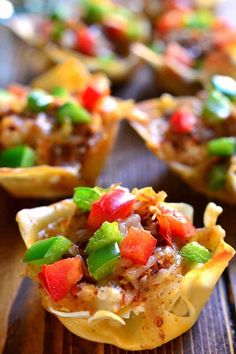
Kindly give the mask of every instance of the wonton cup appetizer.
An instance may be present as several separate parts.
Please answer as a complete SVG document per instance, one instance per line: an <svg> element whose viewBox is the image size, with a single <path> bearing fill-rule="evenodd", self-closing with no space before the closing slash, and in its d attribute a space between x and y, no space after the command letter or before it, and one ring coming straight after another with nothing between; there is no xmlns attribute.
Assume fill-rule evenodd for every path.
<svg viewBox="0 0 236 354"><path fill-rule="evenodd" d="M216 198L230 204L236 204L236 108L235 104L236 98L236 81L229 77L218 75L212 77L212 83L208 91L202 92L194 97L185 97L175 98L166 94L157 99L139 103L133 114L131 123L134 128L143 138L150 149L186 182L198 191L212 198ZM140 115L143 118L141 122Z"/></svg>
<svg viewBox="0 0 236 354"><path fill-rule="evenodd" d="M0 90L0 134L1 138L0 157L0 184L15 196L22 197L30 197L49 198L70 195L76 185L94 185L115 138L118 126L118 121L128 109L130 102L119 102L110 95L109 84L106 78L98 74L93 76L88 73L83 66L76 61L71 60L53 68L51 71L34 81L37 88L33 89L20 86L12 86L7 90Z"/></svg>
<svg viewBox="0 0 236 354"><path fill-rule="evenodd" d="M143 42L147 40L150 31L148 21L141 16L111 2L107 2L106 5L90 0L83 3L83 8L81 11L89 24L79 18L80 14L77 7L71 15L68 8L58 6L53 13L47 16L18 16L13 19L9 25L14 32L28 42L38 47L42 48L48 58L57 63L72 57L82 60L88 69L92 72L103 71L114 82L119 82L127 79L137 67L139 63L139 59L130 52L130 43L138 40Z"/></svg>
<svg viewBox="0 0 236 354"><path fill-rule="evenodd" d="M156 79L158 87L165 92L169 92L176 95L182 95L193 94L197 92L213 74L220 73L224 75L228 75L236 78L235 52L236 44L236 31L228 24L223 20L216 17L209 11L200 9L196 10L189 8L183 9L176 9L168 11L159 17L156 23L156 31L152 45L148 47L140 43L134 44L132 49L135 54L142 58L153 67L156 74ZM226 65L221 65L223 61Z"/></svg>
<svg viewBox="0 0 236 354"><path fill-rule="evenodd" d="M225 231L215 222L222 209L213 203L208 205L204 215L204 228L196 229L192 223L192 207L183 203L167 203L165 192L155 193L151 187L130 191L114 184L108 189L79 187L75 189L73 200L65 200L49 206L23 210L18 213L17 218L22 236L28 249L23 259L28 266L27 274L39 283L43 306L50 312L56 315L67 328L77 335L89 340L112 344L127 350L135 350L150 349L161 345L175 338L192 327L203 307L209 298L218 279L234 254L234 249L224 242Z"/></svg>

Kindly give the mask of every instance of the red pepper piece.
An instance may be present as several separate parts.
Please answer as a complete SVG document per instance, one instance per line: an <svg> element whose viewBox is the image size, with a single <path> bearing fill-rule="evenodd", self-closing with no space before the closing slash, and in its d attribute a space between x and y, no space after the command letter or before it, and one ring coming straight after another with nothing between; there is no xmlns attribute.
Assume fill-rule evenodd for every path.
<svg viewBox="0 0 236 354"><path fill-rule="evenodd" d="M132 209L134 202L134 196L130 193L120 189L116 189L110 192L109 192L104 195L97 201L92 204L91 210L88 219L88 225L90 228L95 230L99 228L104 221L114 222L118 219L124 219L129 216L132 211Z"/></svg>
<svg viewBox="0 0 236 354"><path fill-rule="evenodd" d="M160 17L157 22L156 25L157 30L164 34L169 31L171 31L180 28L183 24L185 11L184 13L183 11L176 9L169 11Z"/></svg>
<svg viewBox="0 0 236 354"><path fill-rule="evenodd" d="M169 209L164 207L160 207L161 214L156 216L160 227L160 233L163 238L170 244L172 240L178 241L181 243L186 243L189 238L195 234L196 230L192 223L188 219L184 214L179 211L174 209Z"/></svg>
<svg viewBox="0 0 236 354"><path fill-rule="evenodd" d="M187 133L191 133L193 129L196 124L197 120L196 116L195 116L189 111L182 109L173 114L170 118L170 125L173 130L177 133L183 134Z"/></svg>
<svg viewBox="0 0 236 354"><path fill-rule="evenodd" d="M120 246L121 257L130 259L134 264L139 264L146 265L155 248L157 241L151 234L150 232L139 228L131 227L121 243Z"/></svg>
<svg viewBox="0 0 236 354"><path fill-rule="evenodd" d="M95 108L98 101L102 98L104 94L97 89L97 88L92 86L88 86L82 94L81 98L81 102L84 107L91 112L94 111Z"/></svg>
<svg viewBox="0 0 236 354"><path fill-rule="evenodd" d="M124 26L123 24L118 22L114 22L114 20L110 21L106 21L104 29L106 34L109 38L113 40L118 41L123 39L125 34Z"/></svg>
<svg viewBox="0 0 236 354"><path fill-rule="evenodd" d="M79 51L86 55L94 56L95 54L95 38L91 31L89 29L85 28L82 28L77 34L75 48Z"/></svg>
<svg viewBox="0 0 236 354"><path fill-rule="evenodd" d="M39 278L42 284L49 294L53 301L57 302L66 296L71 289L82 277L81 260L79 257L63 259L54 263L50 265L44 265L41 272L39 274Z"/></svg>
<svg viewBox="0 0 236 354"><path fill-rule="evenodd" d="M15 95L20 98L22 98L26 97L27 93L26 87L25 89L23 86L16 84L10 84L12 85L8 86L7 90L11 93Z"/></svg>

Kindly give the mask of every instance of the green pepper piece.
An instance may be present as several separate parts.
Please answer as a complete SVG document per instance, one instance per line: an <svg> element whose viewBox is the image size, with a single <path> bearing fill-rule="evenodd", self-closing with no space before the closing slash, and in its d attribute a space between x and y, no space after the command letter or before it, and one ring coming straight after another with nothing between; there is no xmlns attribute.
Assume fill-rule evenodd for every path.
<svg viewBox="0 0 236 354"><path fill-rule="evenodd" d="M85 123L90 123L91 121L91 116L89 112L78 104L74 102L68 102L58 108L57 114L56 116L58 123L62 124L64 123L66 119L70 119L72 123L76 124Z"/></svg>
<svg viewBox="0 0 236 354"><path fill-rule="evenodd" d="M24 263L28 263L32 265L37 265L39 266L45 264L50 264L55 262L61 259L63 255L69 250L73 243L68 239L63 236L57 236L35 242L26 252L23 261Z"/></svg>
<svg viewBox="0 0 236 354"><path fill-rule="evenodd" d="M208 154L210 155L217 156L233 156L236 151L236 138L234 137L222 137L224 138L220 138L214 139L208 142L207 145Z"/></svg>
<svg viewBox="0 0 236 354"><path fill-rule="evenodd" d="M53 32L52 31L52 36L55 41L60 41L61 38L65 29L65 27L63 23L58 21L54 23Z"/></svg>
<svg viewBox="0 0 236 354"><path fill-rule="evenodd" d="M137 21L131 20L128 24L126 31L128 39L132 41L132 40L136 40L139 39L140 35L141 35L140 30L140 26L138 22Z"/></svg>
<svg viewBox="0 0 236 354"><path fill-rule="evenodd" d="M52 20L59 21L64 21L68 19L70 17L71 13L70 8L64 4L61 4L57 5L49 15L49 16Z"/></svg>
<svg viewBox="0 0 236 354"><path fill-rule="evenodd" d="M34 150L29 147L25 145L21 145L13 147L3 150L0 155L0 166L3 167L15 168L20 167L31 167L35 165L36 161L36 154Z"/></svg>
<svg viewBox="0 0 236 354"><path fill-rule="evenodd" d="M211 254L209 250L205 247L201 245L197 242L192 242L187 244L186 244L180 251L183 258L191 262L198 263L205 263L211 258Z"/></svg>
<svg viewBox="0 0 236 354"><path fill-rule="evenodd" d="M212 86L218 91L225 95L226 96L231 100L235 100L236 98L236 81L232 78L228 76L218 75L214 75L211 79Z"/></svg>
<svg viewBox="0 0 236 354"><path fill-rule="evenodd" d="M41 90L37 90L38 89L31 91L32 92L28 95L27 102L27 109L33 112L38 112L45 111L53 101L52 97L43 91Z"/></svg>
<svg viewBox="0 0 236 354"><path fill-rule="evenodd" d="M90 211L91 207L91 204L97 200L104 194L105 194L107 190L97 187L92 188L90 187L76 187L75 190L73 198L73 200L75 203L83 212Z"/></svg>
<svg viewBox="0 0 236 354"><path fill-rule="evenodd" d="M90 0L85 0L80 2L84 11L84 16L86 21L90 23L93 23L102 22L105 17L111 12L111 8L106 4L99 4Z"/></svg>
<svg viewBox="0 0 236 354"><path fill-rule="evenodd" d="M85 250L88 255L89 255L98 249L103 247L108 244L113 243L120 243L123 239L118 227L118 223L116 222L112 222L112 223L105 221L102 225L89 240L89 241Z"/></svg>
<svg viewBox="0 0 236 354"><path fill-rule="evenodd" d="M192 13L189 14L191 15L187 15L185 21L185 27L192 29L200 29L205 30L210 29L213 23L213 17L210 11L199 10Z"/></svg>
<svg viewBox="0 0 236 354"><path fill-rule="evenodd" d="M218 164L218 165L213 166L209 173L208 174L208 188L213 191L216 191L221 189L224 187L226 180L227 171L227 167L226 166L222 164Z"/></svg>
<svg viewBox="0 0 236 354"><path fill-rule="evenodd" d="M211 92L210 92L205 102L202 113L204 118L208 123L213 124L219 123L223 121L229 117L231 113L232 109L232 105L229 99L221 93L215 90Z"/></svg>
<svg viewBox="0 0 236 354"><path fill-rule="evenodd" d="M61 87L57 86L59 87L54 87L51 92L52 95L58 97L68 97L69 93L68 90L67 90L63 87Z"/></svg>
<svg viewBox="0 0 236 354"><path fill-rule="evenodd" d="M101 280L105 278L112 273L116 266L120 257L120 251L117 243L110 243L101 248L98 249L92 253L90 255L87 260L88 265L89 269L90 272L97 281Z"/></svg>

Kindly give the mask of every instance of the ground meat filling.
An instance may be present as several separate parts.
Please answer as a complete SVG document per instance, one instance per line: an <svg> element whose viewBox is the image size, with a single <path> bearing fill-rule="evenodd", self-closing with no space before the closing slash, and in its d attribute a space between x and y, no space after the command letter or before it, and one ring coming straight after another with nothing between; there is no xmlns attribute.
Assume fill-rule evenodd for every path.
<svg viewBox="0 0 236 354"><path fill-rule="evenodd" d="M199 98L193 99L189 98L179 99L178 104L174 106L174 109L168 109L162 111L158 109L156 112L156 120L162 120L162 135L155 139L160 141L159 147L164 159L171 161L176 161L191 166L196 166L208 157L205 144L210 140L222 137L231 137L236 136L236 113L233 108L231 115L221 124L210 125L205 121L201 115L203 104L205 97L204 93L200 93ZM170 120L173 113L184 108L185 109L197 117L195 126L193 127L192 131L184 134L180 134L176 133L170 123ZM221 160L217 157L212 160ZM156 133L157 137L159 133L159 129ZM152 129L152 136L154 133ZM150 130L151 129L151 123L150 124Z"/></svg>
<svg viewBox="0 0 236 354"><path fill-rule="evenodd" d="M125 237L130 227L138 228L150 231L154 237L158 239L157 246L148 261L146 265L136 265L130 260L125 258L121 258L112 275L102 281L96 282L94 278L89 274L86 264L86 256L85 249L93 232L87 228L87 221L88 213L83 213L77 209L68 225L64 235L74 242L68 253L62 258L67 258L73 256L80 256L82 261L83 275L82 282L79 282L66 297L58 302L58 309L65 308L69 311L88 311L92 314L100 309L111 311L115 313L122 313L125 317L129 312L131 308L134 313L144 312L144 303L149 295L154 290L160 293L159 286L165 282L170 289L169 282L173 280L173 277L182 278L182 257L178 247L174 242L171 246L160 236L158 221L155 216L156 210L154 204L156 199L147 197L145 201L135 203L133 213L125 219L121 220L117 220L120 232ZM45 233L42 238L47 238ZM128 312L126 315L127 307L129 308Z"/></svg>
<svg viewBox="0 0 236 354"><path fill-rule="evenodd" d="M55 115L57 104L46 111L48 113L42 112L36 114L25 111L19 112L13 112L11 109L6 112L0 112L0 149L8 148L19 145L26 144L35 150L37 158L36 165L64 166L71 166L80 168L87 154L90 150L101 138L101 132L94 130L92 124L82 124L74 125L67 121L60 125L56 122Z"/></svg>

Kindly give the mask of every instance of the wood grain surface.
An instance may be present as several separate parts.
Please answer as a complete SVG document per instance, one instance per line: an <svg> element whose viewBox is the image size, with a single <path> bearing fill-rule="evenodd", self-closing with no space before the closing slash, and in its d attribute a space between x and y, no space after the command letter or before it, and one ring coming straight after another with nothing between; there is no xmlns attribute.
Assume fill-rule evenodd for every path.
<svg viewBox="0 0 236 354"><path fill-rule="evenodd" d="M0 353L9 354L124 354L128 352L109 345L97 344L78 338L65 329L56 318L42 310L36 286L31 280L22 278L23 266L20 260L24 252L24 246L22 242L14 220L16 212L24 207L30 207L37 206L46 202L27 200L16 200L1 190L0 195L0 277L1 281L0 292ZM152 185L155 190L165 190L168 194L168 201L183 201L192 204L195 209L195 222L198 226L202 225L203 212L208 200L204 197L194 192L168 170L164 164L156 159L146 148L142 141L126 123L122 123L114 149L99 180L99 184L105 187L115 182L120 182L127 187ZM208 303L202 312L199 319L191 330L170 343L151 351L143 351L134 353L155 354L230 354L236 351L235 327L236 323L236 260L234 259L218 283ZM27 82L32 76L33 70L27 71L27 62L33 60L23 44L15 40L13 36L4 29L0 29L0 84L5 85L11 81ZM134 79L125 87L115 90L120 97L141 99L153 96L156 91L148 68L138 72ZM220 218L220 222L227 232L226 240L236 248L236 208L223 205L224 213Z"/></svg>

